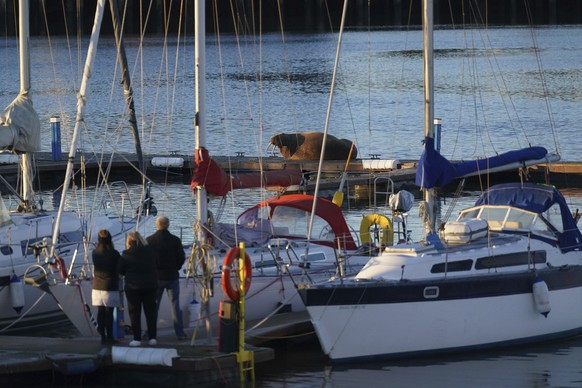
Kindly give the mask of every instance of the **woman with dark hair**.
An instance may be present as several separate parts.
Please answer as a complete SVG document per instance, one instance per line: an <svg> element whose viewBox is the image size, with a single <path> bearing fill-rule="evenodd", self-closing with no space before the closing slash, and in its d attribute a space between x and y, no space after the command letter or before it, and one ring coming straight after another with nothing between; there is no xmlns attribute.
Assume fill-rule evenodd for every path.
<svg viewBox="0 0 582 388"><path fill-rule="evenodd" d="M92 257L94 268L94 277L92 289L92 305L98 307L97 317L98 331L101 336L101 344L116 343L113 333L113 320L114 308L120 305L119 281L118 268L120 256L119 252L115 250L111 235L107 229L101 229L98 234L98 242L92 253Z"/></svg>
<svg viewBox="0 0 582 388"><path fill-rule="evenodd" d="M150 346L157 346L157 327L156 296L158 283L156 265L156 252L150 247L149 247L143 238L137 231L129 232L126 242L126 249L122 252L119 264L119 273L125 277L125 293L127 301L128 313L130 317L133 335L133 339L128 345L133 347L141 345L141 311L143 307L146 320Z"/></svg>

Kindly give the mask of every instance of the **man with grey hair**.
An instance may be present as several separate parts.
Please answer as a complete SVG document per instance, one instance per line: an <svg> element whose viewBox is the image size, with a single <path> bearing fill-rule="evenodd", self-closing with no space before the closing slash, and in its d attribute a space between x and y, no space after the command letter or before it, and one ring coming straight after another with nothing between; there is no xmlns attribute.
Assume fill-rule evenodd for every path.
<svg viewBox="0 0 582 388"><path fill-rule="evenodd" d="M176 335L179 339L187 339L186 335L184 331L183 316L182 311L180 307L179 296L180 287L179 282L179 272L185 261L185 254L181 240L176 236L170 233L168 229L170 222L168 218L164 216L159 216L156 220L156 225L157 231L146 239L148 243L156 252L158 257L157 266L158 281L157 298L157 305L158 311L164 290L166 290L171 303L173 322Z"/></svg>

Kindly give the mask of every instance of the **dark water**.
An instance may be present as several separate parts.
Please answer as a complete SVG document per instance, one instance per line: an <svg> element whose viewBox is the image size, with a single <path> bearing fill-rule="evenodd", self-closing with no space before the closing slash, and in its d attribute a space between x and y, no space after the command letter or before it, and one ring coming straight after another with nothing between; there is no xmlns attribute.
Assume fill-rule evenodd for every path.
<svg viewBox="0 0 582 388"><path fill-rule="evenodd" d="M492 154L529 145L543 145L552 151L558 150L566 161L580 161L579 125L582 114L582 27L568 26L535 29L537 49L533 49L532 31L525 28L504 28L481 31L444 30L436 32L435 114L443 119L443 153L450 158L467 158ZM337 37L333 34L288 34L283 43L279 34L267 34L259 41L244 36L238 45L234 36L224 36L219 46L213 37L208 39L207 145L213 155L234 155L239 151L264 156L269 137L280 132L323 131ZM278 345L276 361L258 365L256 387L363 387L379 385L394 387L582 387L582 342L581 338L538 346L469 355L362 364L330 365L314 336L311 341ZM329 127L331 134L356 140L361 158L375 152L383 158L416 159L420 156L423 124L421 38L420 31L346 32L341 55L341 66ZM175 38L166 46L161 38L148 39L140 52L138 39L130 38L126 41L144 153L176 151L192 155L194 147L194 89L193 44L191 38L177 48ZM51 150L49 117L58 113L63 121L63 150L67 149L74 124L75 106L86 42L79 54L73 41L32 38L33 100L43 125L43 150ZM132 138L128 131L124 100L119 88L114 43L111 38L100 41L80 147L89 153L113 150L133 152ZM197 212L189 186L171 181L154 185L153 194L159 211L171 216L171 229L190 243L193 239L191 226ZM5 38L0 45L0 106L7 106L19 91L15 40ZM232 220L244 208L274 194L259 189L229 196L220 220ZM357 230L362 214L387 210L364 205L353 206L347 198L347 220ZM582 208L581 189L572 187L566 194L572 208ZM75 194L71 193L70 208L99 203L90 195L82 202ZM414 240L420 237L416 206L409 216ZM473 202L476 193L466 193L458 208ZM51 191L45 191L45 207L52 208ZM129 187L134 201L141 195L138 186ZM17 201L3 193L9 207ZM537 74L540 68L545 72L543 81Z"/></svg>
<svg viewBox="0 0 582 388"><path fill-rule="evenodd" d="M277 360L268 364L260 364L256 387L370 387L375 386L398 387L513 387L533 388L550 387L582 387L582 336L553 343L494 351L459 355L441 356L437 358L419 358L406 360L332 365L321 352L316 341L292 345L277 351Z"/></svg>

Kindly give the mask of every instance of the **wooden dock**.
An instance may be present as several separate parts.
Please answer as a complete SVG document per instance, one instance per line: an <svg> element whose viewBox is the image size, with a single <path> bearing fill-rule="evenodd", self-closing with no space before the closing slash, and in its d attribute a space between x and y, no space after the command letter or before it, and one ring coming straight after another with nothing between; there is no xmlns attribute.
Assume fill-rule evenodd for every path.
<svg viewBox="0 0 582 388"><path fill-rule="evenodd" d="M140 348L129 348L128 344L131 338L120 339L117 345L101 345L99 338L73 337L62 338L46 337L0 336L0 381L2 387L21 386L59 386L76 381L93 381L103 385L150 386L154 385L181 386L212 384L238 385L240 376L236 353L228 353L220 352L217 340L201 339L192 344L190 340L177 341L172 330L158 332L158 344L154 347L149 347L146 340ZM119 354L125 351L141 351L159 354L169 351L177 353L177 357L172 358L171 365L141 363L141 359L134 364L127 356L128 363L114 360L113 353ZM260 364L274 359L275 353L273 349L246 345L245 349L254 353L255 370Z"/></svg>
<svg viewBox="0 0 582 388"><path fill-rule="evenodd" d="M234 173L251 171L288 169L302 171L308 179L306 191L313 185L315 174L318 170L318 161L294 161L274 156L260 157L237 154L237 156L214 156L215 160L226 170ZM395 182L414 183L417 160L399 160L397 168L368 168L373 161L381 161L376 154L369 159L357 159L350 162L347 169L350 186L367 185L372 188L374 183L388 177ZM141 179L138 170L138 163L136 154L118 153L119 154L90 155L84 156L85 172L90 182L107 168L110 180L122 179L128 182L139 183ZM194 166L194 159L192 155L184 155L175 153L144 155L144 161L148 178L155 182L173 181L189 184ZM548 165L543 164L528 168L528 173L538 180L548 178L550 182L559 186L578 187L582 184L582 162L561 162ZM60 159L54 161L50 152L38 152L36 156L36 170L38 174L38 181L46 188L58 187L62 183L67 165L67 155L63 154ZM337 189L340 177L346 166L343 160L325 161L322 167L323 189L328 188ZM18 165L13 163L3 163L0 158L0 175L10 183L15 183L18 175ZM182 161L181 166L161 166L156 161L165 159L177 159ZM75 157L75 169L81 167L81 153ZM495 176L503 177L504 173L499 173Z"/></svg>
<svg viewBox="0 0 582 388"><path fill-rule="evenodd" d="M21 386L44 386L47 381L52 381L52 385L64 386L82 381L92 381L101 385L130 386L193 386L223 384L228 387L238 385L240 381L240 371L236 353L221 352L220 338L207 335L203 327L185 329L190 339L177 341L173 329L158 330L158 344L154 347L147 346L147 341L142 342L142 347L131 348L127 345L132 338L127 335L115 345L101 345L98 337L79 337L72 325L63 328L61 337L0 336L0 383L2 387ZM275 350L264 346L278 341L299 341L316 338L307 311L276 314L265 321L246 322L245 349L254 353L255 370L259 370L263 365L275 360ZM177 353L169 366L157 364L136 364L129 362L116 362L112 353L119 354L129 349L155 349L157 353L169 351ZM223 348L237 346L223 342Z"/></svg>

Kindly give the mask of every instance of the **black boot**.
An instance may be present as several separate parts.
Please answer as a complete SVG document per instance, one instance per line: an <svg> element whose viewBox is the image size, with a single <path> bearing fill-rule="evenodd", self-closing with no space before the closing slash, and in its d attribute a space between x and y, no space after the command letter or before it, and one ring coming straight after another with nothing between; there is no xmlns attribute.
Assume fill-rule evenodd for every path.
<svg viewBox="0 0 582 388"><path fill-rule="evenodd" d="M113 327L114 320L113 317L113 308L109 307L107 307L106 314L107 312L106 319L107 344L116 344L119 342L114 338Z"/></svg>
<svg viewBox="0 0 582 388"><path fill-rule="evenodd" d="M98 333L100 334L101 338L101 344L106 344L106 326L105 322L106 318L106 314L105 307L103 306L99 306L98 309L97 315Z"/></svg>

